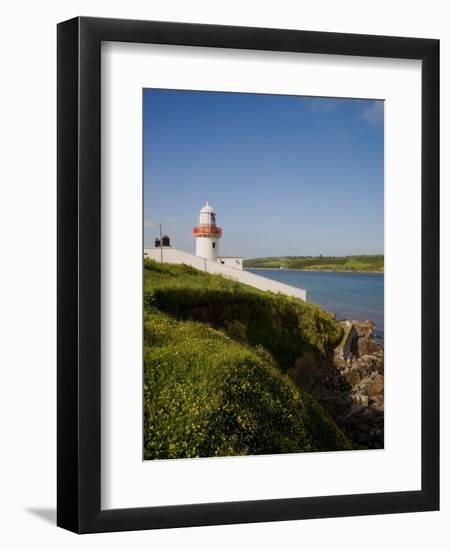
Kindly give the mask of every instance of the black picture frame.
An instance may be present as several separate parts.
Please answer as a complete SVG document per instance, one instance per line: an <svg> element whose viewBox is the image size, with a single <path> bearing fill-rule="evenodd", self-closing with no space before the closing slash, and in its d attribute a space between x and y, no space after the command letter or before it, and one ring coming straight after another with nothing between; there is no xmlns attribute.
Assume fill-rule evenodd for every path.
<svg viewBox="0 0 450 550"><path fill-rule="evenodd" d="M58 153L58 277L57 468L57 525L75 532L83 533L271 521L439 510L439 44L439 40L240 27L78 17L58 24L58 124L57 131ZM417 59L422 61L422 272L421 436L421 491L413 491L215 503L101 510L101 425L100 406L101 384L100 352L101 318L100 207L101 203L100 180L101 152L100 146L101 104L100 77L101 70L100 51L102 41L146 43L391 58Z"/></svg>

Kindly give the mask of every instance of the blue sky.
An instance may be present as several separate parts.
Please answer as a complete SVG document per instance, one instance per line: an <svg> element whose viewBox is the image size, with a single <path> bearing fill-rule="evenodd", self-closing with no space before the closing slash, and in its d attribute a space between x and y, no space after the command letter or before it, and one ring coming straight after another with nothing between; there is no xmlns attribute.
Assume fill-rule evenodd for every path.
<svg viewBox="0 0 450 550"><path fill-rule="evenodd" d="M224 229L219 252L224 255L240 255L246 258L283 255L339 255L383 253L384 181L384 103L380 101L229 93L162 90L144 90L144 243L152 246L160 222L176 248L194 252L195 245L191 229L197 222L199 210L207 200L217 211L217 223Z"/></svg>

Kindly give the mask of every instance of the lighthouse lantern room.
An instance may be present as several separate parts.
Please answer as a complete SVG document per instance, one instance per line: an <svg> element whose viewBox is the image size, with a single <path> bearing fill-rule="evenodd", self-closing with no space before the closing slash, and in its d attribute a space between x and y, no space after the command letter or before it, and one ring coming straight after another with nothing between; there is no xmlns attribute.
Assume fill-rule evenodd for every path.
<svg viewBox="0 0 450 550"><path fill-rule="evenodd" d="M222 229L216 225L216 211L206 202L205 206L200 210L199 223L193 228L193 235L196 239L196 255L210 260L217 261L219 240L222 235Z"/></svg>

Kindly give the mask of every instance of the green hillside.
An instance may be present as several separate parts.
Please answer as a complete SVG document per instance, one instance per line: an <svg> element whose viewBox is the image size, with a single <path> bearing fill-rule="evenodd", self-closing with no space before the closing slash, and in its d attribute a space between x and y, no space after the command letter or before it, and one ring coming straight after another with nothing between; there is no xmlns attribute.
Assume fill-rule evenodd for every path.
<svg viewBox="0 0 450 550"><path fill-rule="evenodd" d="M313 352L319 356L335 346L340 337L340 329L331 316L316 306L291 298L262 292L238 283L188 267L154 263L146 260L144 270L144 453L146 459L281 453L350 449L350 443L331 419L313 399L294 385L284 372L305 352Z"/></svg>
<svg viewBox="0 0 450 550"><path fill-rule="evenodd" d="M308 256L297 256L277 257L259 258L244 260L244 268L278 268L310 270L337 271L372 272L384 272L384 255L362 255L360 256L318 256L314 257Z"/></svg>

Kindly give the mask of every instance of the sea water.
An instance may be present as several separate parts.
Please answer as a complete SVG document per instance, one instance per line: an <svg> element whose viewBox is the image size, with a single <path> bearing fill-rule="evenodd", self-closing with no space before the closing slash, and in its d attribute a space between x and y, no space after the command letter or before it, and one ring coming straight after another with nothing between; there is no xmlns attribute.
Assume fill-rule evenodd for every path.
<svg viewBox="0 0 450 550"><path fill-rule="evenodd" d="M384 275L375 273L329 272L270 269L246 269L259 275L270 278L289 285L305 289L307 293L307 301L317 304L336 315L336 319L372 320L376 326L375 339L384 341Z"/></svg>

